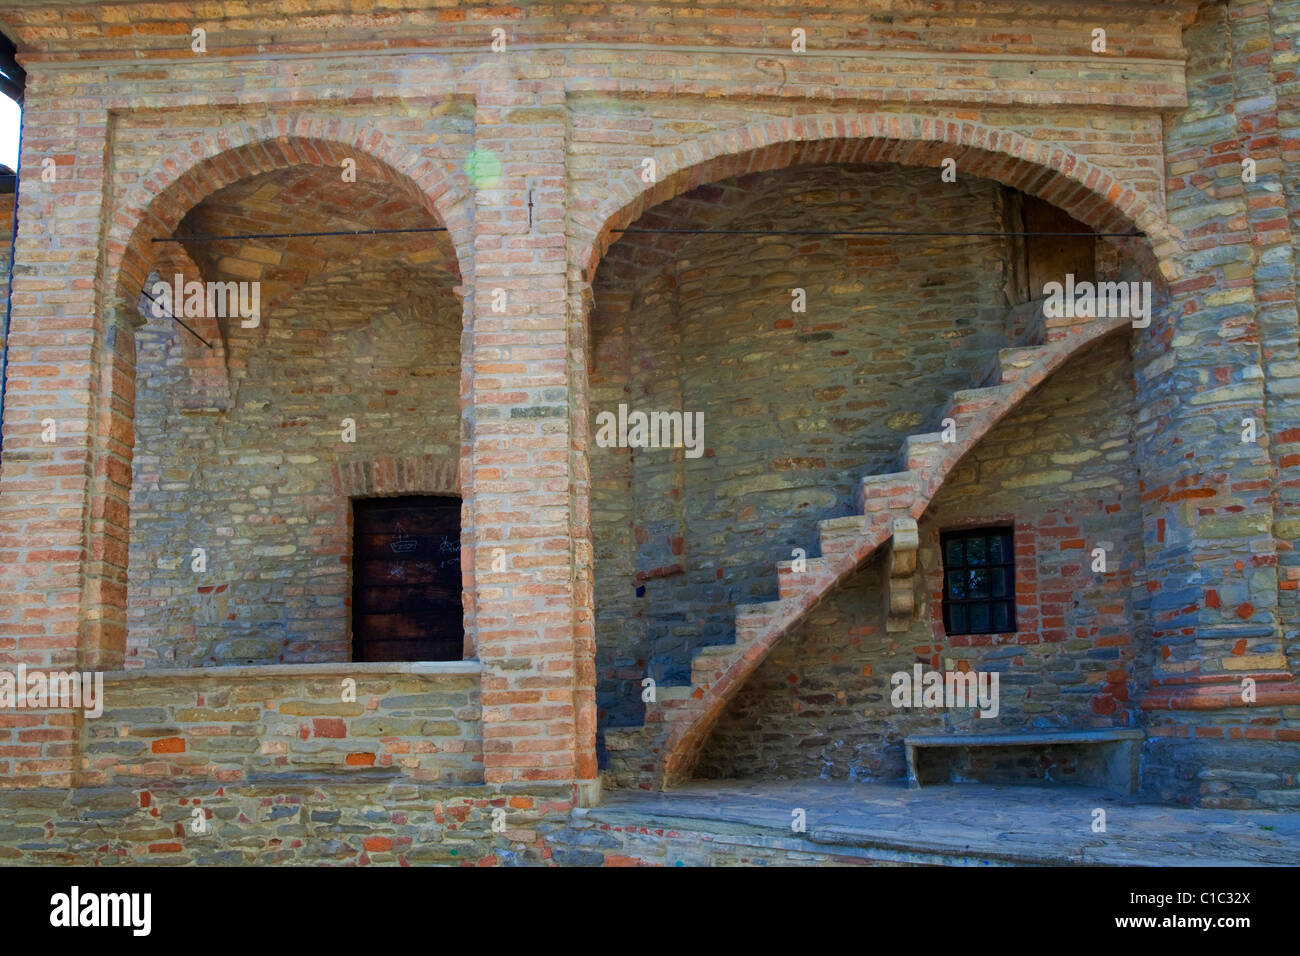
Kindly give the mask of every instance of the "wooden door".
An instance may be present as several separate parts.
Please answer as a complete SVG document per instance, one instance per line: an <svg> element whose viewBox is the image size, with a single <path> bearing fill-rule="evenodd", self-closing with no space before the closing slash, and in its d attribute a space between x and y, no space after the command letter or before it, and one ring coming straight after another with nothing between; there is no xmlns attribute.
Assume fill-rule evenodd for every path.
<svg viewBox="0 0 1300 956"><path fill-rule="evenodd" d="M461 500L455 497L409 496L353 500L353 659L357 661L421 661L460 660L463 656L463 619L461 597L460 540Z"/></svg>
<svg viewBox="0 0 1300 956"><path fill-rule="evenodd" d="M1095 281L1095 261L1096 239L1092 229L1051 204L1032 196L1024 196L1023 201L1023 215L1025 231L1031 233L1065 233L1079 235L1033 235L1026 237L1026 256L1030 299L1042 296L1044 285L1051 282L1065 283L1067 274L1073 274L1076 282Z"/></svg>

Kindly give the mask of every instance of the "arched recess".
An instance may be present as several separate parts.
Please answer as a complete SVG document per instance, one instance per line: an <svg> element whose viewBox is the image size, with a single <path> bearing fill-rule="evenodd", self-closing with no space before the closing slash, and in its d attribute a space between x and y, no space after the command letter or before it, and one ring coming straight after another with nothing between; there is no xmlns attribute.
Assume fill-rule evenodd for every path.
<svg viewBox="0 0 1300 956"><path fill-rule="evenodd" d="M1149 202L1113 174L1056 143L1043 142L978 123L900 114L872 114L860 116L824 116L767 120L736 130L717 133L655 154L658 177L653 184L643 184L633 169L617 180L596 209L572 213L573 268L588 290L600 263L621 232L653 207L697 188L735 176L796 166L894 163L905 166L938 167L947 157L956 160L958 175L984 178L1042 199L1099 232L1139 232L1139 257L1158 287L1183 275L1177 257L1179 234ZM817 600L799 601L786 620L778 621L764 645L750 647L703 695L697 694L654 720L653 758L661 779L682 780L722 708L775 643ZM1092 340L1116 330L1115 325L1101 322L1070 332L1017 386L1009 403L984 415L980 424L907 503L914 516L922 512L950 469L984 433L1070 356ZM824 590L833 588L890 536L873 530L831 573ZM585 395L591 336L584 323L591 311L584 308L583 349L575 349L575 379ZM590 436L574 434L585 454ZM595 711L594 692L580 706ZM590 497L574 506L590 511Z"/></svg>
<svg viewBox="0 0 1300 956"><path fill-rule="evenodd" d="M218 190L254 177L303 165L341 171L346 159L355 163L356 181L385 183L405 201L426 211L446 232L461 277L473 274L472 207L468 182L446 163L419 155L373 127L323 117L293 116L233 125L195 139L173 152L129 188L115 206L105 238L103 308L113 318L114 337L102 368L98 413L105 451L104 461L96 471L91 513L98 517L91 529L91 554L124 555L105 562L101 572L106 582L85 597L87 616L103 622L82 635L84 648L107 667L122 667L126 648L125 616L127 595L125 550L129 540L134 422L135 361L132 331L143 320L139 308L150 272L171 268L187 277L205 278L182 249L152 240L172 236L188 212ZM472 539L472 501L466 491L462 520L462 533ZM461 351L468 340L471 303L463 301ZM464 387L460 390L460 416L470 413ZM464 455L458 466L460 479L469 475ZM465 300L464 283L454 290Z"/></svg>
<svg viewBox="0 0 1300 956"><path fill-rule="evenodd" d="M1059 144L1038 141L979 123L907 114L826 115L765 120L742 128L716 133L656 154L657 180L651 184L642 183L633 169L610 185L606 199L591 213L573 215L579 244L574 261L586 283L591 281L602 258L621 230L651 208L692 189L731 176L797 165L875 163L938 167L945 158L955 159L958 175L980 176L1043 199L1099 232L1140 231L1146 235L1165 281L1178 278L1182 270L1175 260L1178 233L1153 206L1109 172Z"/></svg>
<svg viewBox="0 0 1300 956"><path fill-rule="evenodd" d="M468 183L462 174L402 147L381 131L360 124L321 117L301 116L268 119L258 124L241 124L218 130L190 142L159 162L122 200L107 235L106 274L111 277L115 302L130 312L156 258L153 240L170 236L187 212L210 194L243 179L299 164L342 170L345 159L355 161L357 181L377 179L391 184L444 225L455 248L462 276L470 275L473 258L472 209Z"/></svg>

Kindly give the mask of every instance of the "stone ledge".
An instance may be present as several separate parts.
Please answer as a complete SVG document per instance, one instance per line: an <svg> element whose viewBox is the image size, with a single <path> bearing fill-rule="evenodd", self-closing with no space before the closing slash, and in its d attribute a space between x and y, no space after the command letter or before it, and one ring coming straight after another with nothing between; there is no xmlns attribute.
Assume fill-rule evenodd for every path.
<svg viewBox="0 0 1300 956"><path fill-rule="evenodd" d="M1050 744L1071 744L1106 743L1124 740L1145 740L1145 732L1137 728L1116 728L1079 731L1058 731L993 734L949 734L908 736L903 739L907 747L935 747L1032 746Z"/></svg>
<svg viewBox="0 0 1300 956"><path fill-rule="evenodd" d="M105 683L116 683L132 681L192 679L210 679L215 675L233 679L245 679L299 677L306 678L336 676L382 675L417 676L472 676L481 674L483 664L477 660L430 662L338 662L262 665L243 665L223 667L134 669L127 671L106 672L104 676Z"/></svg>

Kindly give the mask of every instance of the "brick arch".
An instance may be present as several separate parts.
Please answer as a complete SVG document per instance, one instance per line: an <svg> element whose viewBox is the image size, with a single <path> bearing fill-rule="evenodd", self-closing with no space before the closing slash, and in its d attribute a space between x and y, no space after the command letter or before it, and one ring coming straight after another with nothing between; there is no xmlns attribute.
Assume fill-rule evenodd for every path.
<svg viewBox="0 0 1300 956"><path fill-rule="evenodd" d="M447 229L460 277L473 274L473 207L467 180L439 161L403 147L382 132L364 124L302 114L231 125L193 139L161 160L115 204L106 231L100 303L122 334L113 336L113 351L102 365L99 401L105 410L105 431L113 437L112 461L94 475L90 510L104 516L90 534L92 553L114 548L113 579L84 601L100 613L89 619L81 644L107 668L120 667L126 645L126 552L130 535L129 507L134 439L134 341L128 330L138 323L142 288L160 257L153 239L170 236L188 212L214 192L246 178L292 166L309 165L339 170L344 159L355 159L357 178L385 182ZM472 538L468 502L462 512L463 533ZM173 253L165 253L161 261L175 261Z"/></svg>
<svg viewBox="0 0 1300 956"><path fill-rule="evenodd" d="M332 468L333 487L336 494L343 497L378 497L410 494L459 495L461 491L459 462L454 459L430 455L418 456L387 456L375 459L367 458L340 462Z"/></svg>
<svg viewBox="0 0 1300 956"><path fill-rule="evenodd" d="M579 219L581 244L575 262L588 284L619 230L630 225L645 211L692 189L732 176L813 163L887 163L937 167L945 157L956 159L958 173L990 179L1048 201L1099 232L1137 230L1145 233L1163 278L1169 282L1183 274L1176 260L1178 233L1154 207L1110 173L1057 143L1040 141L980 123L908 114L879 113L862 115L827 115L763 120L739 129L718 132L655 154L658 180L652 185L643 185L633 169L609 186L609 195L592 213Z"/></svg>
<svg viewBox="0 0 1300 956"><path fill-rule="evenodd" d="M1138 231L1146 235L1133 252L1157 268L1157 286L1182 276L1176 260L1178 233L1156 209L1111 174L1062 147L976 123L897 114L874 114L859 117L825 116L763 121L738 130L716 133L657 154L659 182L645 186L630 169L595 211L575 221L580 244L574 264L588 284L620 230L651 208L695 188L735 176L799 165L882 163L937 167L945 157L956 159L959 175L980 176L1044 199L1100 232ZM871 526L849 551L789 613L762 626L762 637L724 667L711 685L691 688L689 699L671 701L678 713L662 715L652 761L661 786L685 780L722 709L772 649L806 613L891 537L889 525ZM951 455L898 505L918 518L960 457L1072 354L1116 328L1102 321L1070 331L1064 341L1056 342L1002 404L978 417Z"/></svg>
<svg viewBox="0 0 1300 956"><path fill-rule="evenodd" d="M129 314L157 257L153 240L171 235L186 213L209 195L242 179L299 164L340 168L344 159L355 159L357 178L374 178L390 183L447 229L462 277L471 274L473 206L465 177L398 144L380 130L357 123L307 115L266 119L259 123L241 123L195 138L165 158L128 191L107 235L106 274L113 277L112 293Z"/></svg>

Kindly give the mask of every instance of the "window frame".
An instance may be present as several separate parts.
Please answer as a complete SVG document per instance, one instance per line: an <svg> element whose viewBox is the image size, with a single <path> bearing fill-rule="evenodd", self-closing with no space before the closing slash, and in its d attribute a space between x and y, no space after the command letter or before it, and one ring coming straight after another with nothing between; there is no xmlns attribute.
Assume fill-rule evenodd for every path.
<svg viewBox="0 0 1300 956"><path fill-rule="evenodd" d="M941 588L941 624L946 635L964 637L984 635L1017 633L1015 528L1013 524L994 524L954 528L941 531L939 537ZM1003 596L993 596L991 581L988 596L975 598L969 596L960 598L950 597L950 574L982 570L1002 570L1006 576ZM986 560L981 564L970 564L967 541L981 537L985 542ZM971 626L970 607L983 606L988 608L988 628L978 629ZM1003 541L1003 554L1001 560L992 563L987 557L990 542L999 536ZM949 564L949 543L955 539L962 540L962 563L955 565ZM963 609L966 623L962 629L953 629L952 613L955 608ZM1000 605L1005 606L1007 614L1007 626L995 627L996 609Z"/></svg>

